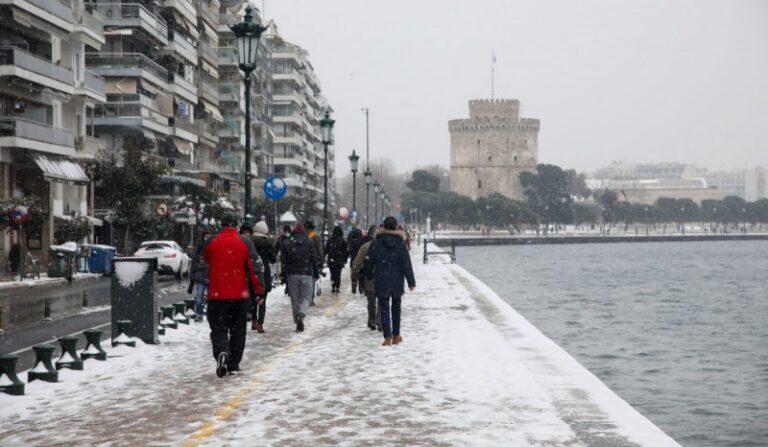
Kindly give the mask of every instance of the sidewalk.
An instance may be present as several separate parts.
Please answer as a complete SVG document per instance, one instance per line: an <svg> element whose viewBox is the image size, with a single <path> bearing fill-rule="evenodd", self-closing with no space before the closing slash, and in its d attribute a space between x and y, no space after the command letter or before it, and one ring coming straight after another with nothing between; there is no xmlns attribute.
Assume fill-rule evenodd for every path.
<svg viewBox="0 0 768 447"><path fill-rule="evenodd" d="M306 333L295 333L288 299L279 287L269 298L264 335L249 332L242 375L216 379L206 324L195 324L168 331L162 345L112 349L108 362L86 361L85 371L61 371L59 384L35 382L27 386L27 397L0 395L0 445L265 445L288 446L319 445L377 446L381 445L642 446L664 447L678 445L628 405L504 303L494 293L456 265L422 265L414 258L418 288L403 298L403 345L384 349L380 333L366 328L365 298L350 295L346 280L339 296L330 295L328 282L307 319Z"/></svg>

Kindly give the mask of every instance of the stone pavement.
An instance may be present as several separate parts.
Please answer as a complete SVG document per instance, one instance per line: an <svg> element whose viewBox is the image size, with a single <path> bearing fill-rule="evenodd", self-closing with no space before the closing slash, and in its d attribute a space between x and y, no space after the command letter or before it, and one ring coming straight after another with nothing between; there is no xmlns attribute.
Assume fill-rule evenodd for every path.
<svg viewBox="0 0 768 447"><path fill-rule="evenodd" d="M216 378L206 324L193 324L167 333L161 345L114 349L108 362L87 361L85 371L63 371L60 384L32 382L25 397L0 395L0 445L160 445L209 446L404 445L660 446L678 445L603 385L472 276L458 266L416 264L418 253L413 253L418 289L403 298L403 345L383 348L380 333L366 328L365 298L350 293L345 279L340 296L328 295L329 283L307 319L307 331L295 333L288 299L279 287L269 298L264 334L249 333L242 375Z"/></svg>

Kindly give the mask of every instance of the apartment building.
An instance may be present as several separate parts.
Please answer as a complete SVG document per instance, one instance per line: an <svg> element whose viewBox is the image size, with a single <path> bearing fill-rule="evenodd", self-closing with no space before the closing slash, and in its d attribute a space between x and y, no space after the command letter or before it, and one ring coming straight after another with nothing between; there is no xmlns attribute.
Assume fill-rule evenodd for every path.
<svg viewBox="0 0 768 447"><path fill-rule="evenodd" d="M319 80L309 59L308 52L299 46L287 41L274 28L268 31L267 39L272 49L273 73L273 102L272 117L275 132L274 145L274 172L285 179L289 196L312 197L322 197L324 184L324 166L325 156L320 134L320 120L325 111L331 109L322 93ZM328 154L329 202L331 209L335 208L334 147L330 146Z"/></svg>
<svg viewBox="0 0 768 447"><path fill-rule="evenodd" d="M90 180L77 161L92 158L104 147L102 142L94 138L94 129L87 122L106 101L104 81L85 66L86 55L100 50L105 43L101 19L81 0L0 0L0 200L7 205L16 200L35 198L49 217L40 225L30 225L25 234L25 244L37 254L51 246L56 225L70 220L76 216L87 216L91 214ZM4 261L16 235L2 231L0 238L0 254ZM101 221L88 217L92 225L100 225Z"/></svg>

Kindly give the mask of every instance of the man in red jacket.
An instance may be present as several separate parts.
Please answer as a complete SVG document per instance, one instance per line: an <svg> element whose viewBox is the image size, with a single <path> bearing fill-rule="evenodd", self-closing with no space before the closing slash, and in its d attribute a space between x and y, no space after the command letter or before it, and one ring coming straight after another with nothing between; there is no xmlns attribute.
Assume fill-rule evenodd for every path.
<svg viewBox="0 0 768 447"><path fill-rule="evenodd" d="M217 362L216 373L218 377L223 377L229 372L236 372L240 370L239 366L245 346L247 313L250 301L249 280L255 295L263 294L263 287L256 275L250 256L249 250L236 231L237 220L232 216L224 216L221 222L224 229L205 246L204 255L209 267L208 306L208 318L214 357Z"/></svg>

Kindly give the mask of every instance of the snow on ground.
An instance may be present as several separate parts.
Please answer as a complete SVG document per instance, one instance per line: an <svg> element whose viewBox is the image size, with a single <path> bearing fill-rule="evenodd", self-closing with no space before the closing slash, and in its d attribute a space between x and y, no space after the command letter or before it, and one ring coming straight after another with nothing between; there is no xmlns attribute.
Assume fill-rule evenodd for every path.
<svg viewBox="0 0 768 447"><path fill-rule="evenodd" d="M249 445L301 446L306 445L377 446L381 445L642 446L664 447L678 445L628 405L502 301L493 292L460 267L439 264L421 265L415 252L417 290L404 296L402 333L405 343L389 348L381 347L381 333L366 328L365 298L349 293L346 278L339 296L328 295L329 283L308 316L305 333L295 333L288 299L279 287L269 296L264 335L249 332L243 374L217 379L206 324L181 325L178 330L167 330L161 345L107 350L112 357L106 362L86 360L85 371L62 371L59 384L32 382L23 397L0 394L0 444L5 445Z"/></svg>

